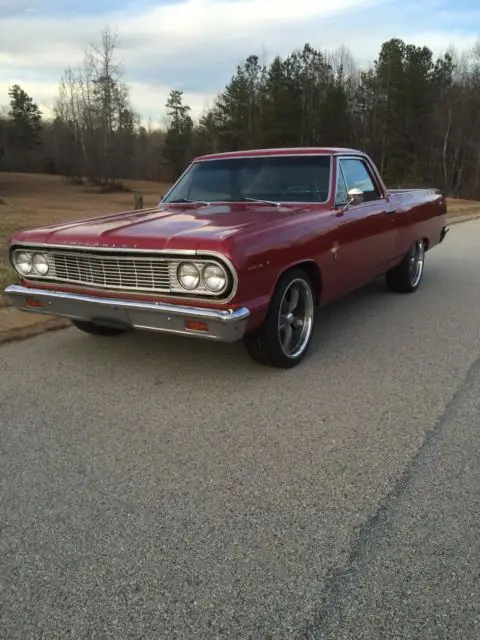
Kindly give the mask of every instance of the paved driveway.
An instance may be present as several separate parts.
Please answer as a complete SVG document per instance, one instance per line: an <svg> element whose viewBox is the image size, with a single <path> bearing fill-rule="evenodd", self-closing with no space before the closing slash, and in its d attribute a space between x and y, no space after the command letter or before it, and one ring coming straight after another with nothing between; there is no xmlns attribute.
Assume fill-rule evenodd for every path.
<svg viewBox="0 0 480 640"><path fill-rule="evenodd" d="M453 227L444 245L429 252L422 288L412 296L390 294L379 281L322 312L310 357L296 370L282 372L254 365L239 345L218 345L146 334L97 339L71 329L0 347L0 637L10 640L69 638L126 639L233 639L352 638L479 639L479 616L480 384L480 223L473 222Z"/></svg>

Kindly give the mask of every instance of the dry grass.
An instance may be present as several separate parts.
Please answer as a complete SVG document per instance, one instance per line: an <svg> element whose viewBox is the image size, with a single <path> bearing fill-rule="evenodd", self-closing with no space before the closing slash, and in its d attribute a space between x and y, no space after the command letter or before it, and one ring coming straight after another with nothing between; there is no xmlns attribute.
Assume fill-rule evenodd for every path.
<svg viewBox="0 0 480 640"><path fill-rule="evenodd" d="M125 186L132 192L103 194L90 190L83 186L72 186L65 183L57 176L29 174L0 173L0 293L8 283L15 281L15 274L6 262L4 249L11 235L19 229L68 220L79 219L94 215L134 209L134 190L142 191L144 198L144 207L154 206L170 186L167 184L143 181L124 181ZM473 201L448 199L449 213L454 214L480 208L480 203Z"/></svg>
<svg viewBox="0 0 480 640"><path fill-rule="evenodd" d="M19 229L70 220L119 211L125 211L134 209L134 192L137 190L143 193L143 204L145 208L155 206L170 185L162 183L124 180L124 185L132 192L101 194L84 186L72 186L65 183L57 176L29 174L0 173L0 295L6 285L15 281L15 274L6 262L4 249L11 235Z"/></svg>

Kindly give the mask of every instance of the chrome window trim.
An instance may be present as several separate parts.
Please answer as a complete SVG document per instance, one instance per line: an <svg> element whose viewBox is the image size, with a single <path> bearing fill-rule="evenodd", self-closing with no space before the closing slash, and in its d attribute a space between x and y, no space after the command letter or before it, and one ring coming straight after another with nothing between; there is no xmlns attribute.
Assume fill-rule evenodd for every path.
<svg viewBox="0 0 480 640"><path fill-rule="evenodd" d="M191 165L196 163L201 164L199 163L221 160L225 160L260 158L289 157L300 157L323 156L330 155L328 156L333 156L334 154L330 152L312 151L313 152L301 153L276 153L240 155L233 155L229 156L228 154L223 157L219 156L210 158L205 158L201 160L196 160L192 161Z"/></svg>
<svg viewBox="0 0 480 640"><path fill-rule="evenodd" d="M372 200L365 203L368 204L386 199L389 197L380 179L380 175L376 168L366 154L360 152L357 154L350 153L346 154L336 154L338 165L341 169L340 161L345 160L358 160L363 161L366 166L367 172L371 174L372 179L376 186L380 195L379 200ZM348 191L348 183L347 186Z"/></svg>
<svg viewBox="0 0 480 640"><path fill-rule="evenodd" d="M333 160L336 154L329 152L314 152L310 153L287 153L248 155L231 156L223 158L219 157L206 158L201 160L193 160L172 186L167 192L159 203L158 207L168 206L171 204L182 204L165 202L165 199L180 182L193 165L219 160L223 160L227 161L236 159L253 158L299 157L322 156L330 156L330 162L329 187L327 199L323 201L314 202L310 201L288 201L276 200L276 201L287 206L298 205L324 205L329 203L332 197L333 181ZM210 206L222 204L245 204L245 201L219 201L209 202L206 206ZM246 204L255 204L255 202L249 202Z"/></svg>
<svg viewBox="0 0 480 640"><path fill-rule="evenodd" d="M191 300L223 304L229 303L237 293L238 287L238 276L237 271L233 264L225 255L215 251L197 250L168 250L164 249L152 250L130 248L100 247L80 245L62 245L42 243L20 242L13 242L8 250L9 262L19 277L26 282L63 285L82 290L97 290L106 291L117 294L121 291L130 295L156 297L180 300ZM45 250L69 250L69 253L85 253L98 251L116 253L120 252L133 254L138 253L145 254L139 259L148 260L146 253L151 255L153 260L157 257L159 261L168 262L168 256L174 256L172 260L179 263L184 261L188 261L209 262L219 264L225 268L232 278L232 288L228 297L214 297L222 294L211 292L201 294L191 294L185 289L181 296L178 291L170 293L164 292L131 290L123 288L114 289L97 285L91 285L58 280L53 282L42 276L27 277L19 274L14 267L11 258L13 252L20 248L33 252Z"/></svg>
<svg viewBox="0 0 480 640"><path fill-rule="evenodd" d="M167 191L159 202L158 204L158 208L159 208L164 205L168 205L170 203L164 202L164 201L173 190L181 181L196 161L192 161L180 175L177 179ZM176 203L172 203L170 204L174 204Z"/></svg>
<svg viewBox="0 0 480 640"><path fill-rule="evenodd" d="M345 205L348 201L348 187L346 179L342 168L340 162L341 158L337 157L336 160L336 175L335 192L334 207L341 206ZM336 199L337 185L339 176L340 174L343 179L347 195L347 200L342 203L337 203Z"/></svg>

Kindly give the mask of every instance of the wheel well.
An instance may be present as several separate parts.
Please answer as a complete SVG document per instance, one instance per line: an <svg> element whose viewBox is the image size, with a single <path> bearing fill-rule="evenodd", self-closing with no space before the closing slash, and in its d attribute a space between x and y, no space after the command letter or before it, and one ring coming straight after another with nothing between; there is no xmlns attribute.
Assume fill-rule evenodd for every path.
<svg viewBox="0 0 480 640"><path fill-rule="evenodd" d="M283 276L286 273L290 272L291 270L300 268L307 274L311 281L314 288L315 302L317 304L319 303L322 291L322 285L323 287L321 270L315 262L309 260L292 265L280 274L279 278Z"/></svg>

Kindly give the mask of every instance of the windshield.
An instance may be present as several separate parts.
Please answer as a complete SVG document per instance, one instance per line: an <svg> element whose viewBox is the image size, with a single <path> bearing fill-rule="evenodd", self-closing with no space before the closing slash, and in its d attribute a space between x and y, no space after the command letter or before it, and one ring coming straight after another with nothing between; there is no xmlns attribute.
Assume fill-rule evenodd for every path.
<svg viewBox="0 0 480 640"><path fill-rule="evenodd" d="M331 166L331 155L275 156L242 157L201 161L191 165L163 202L179 202L194 201L211 202L240 201L249 199L276 202L327 202L329 194Z"/></svg>

